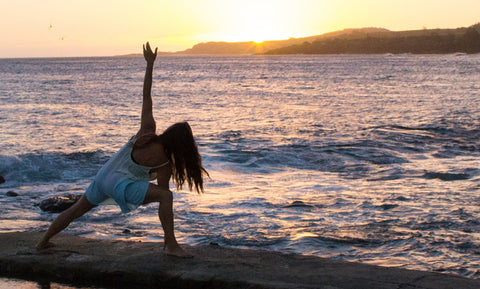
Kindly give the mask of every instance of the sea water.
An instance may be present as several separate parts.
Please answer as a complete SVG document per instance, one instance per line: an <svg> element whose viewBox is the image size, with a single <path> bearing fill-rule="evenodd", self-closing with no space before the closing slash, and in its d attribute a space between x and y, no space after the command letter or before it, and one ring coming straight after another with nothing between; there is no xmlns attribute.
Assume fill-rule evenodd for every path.
<svg viewBox="0 0 480 289"><path fill-rule="evenodd" d="M176 236L180 242L193 245L216 243L222 246L270 250L310 255L373 264L456 274L471 278L480 278L480 55L336 55L325 56L158 56L154 72L153 89L154 110L158 133L176 121L188 121L192 127L207 170L211 178L206 180L205 195L173 189ZM37 203L49 197L83 193L98 170L139 128L145 60L141 57L114 57L106 58L0 59L0 173L7 181L0 185L0 232L46 230L56 214L41 211ZM64 232L91 238L162 241L163 234L154 203L125 215L115 206L100 206L72 223Z"/></svg>

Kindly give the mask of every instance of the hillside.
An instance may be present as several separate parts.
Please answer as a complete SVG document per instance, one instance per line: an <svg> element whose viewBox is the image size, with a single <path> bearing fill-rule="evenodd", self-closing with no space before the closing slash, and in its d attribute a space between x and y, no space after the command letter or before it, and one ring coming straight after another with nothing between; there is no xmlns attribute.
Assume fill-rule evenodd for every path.
<svg viewBox="0 0 480 289"><path fill-rule="evenodd" d="M256 43L252 41L246 42L209 42L196 44L191 48L184 51L177 52L177 54L223 54L262 54L272 50L284 47L301 44L305 42L312 42L317 40L328 39L336 37L344 37L348 38L353 33L375 33L388 32L388 30L379 28L362 28L360 29L347 29L315 36L299 38L291 38L287 40L281 40L267 41L260 43Z"/></svg>
<svg viewBox="0 0 480 289"><path fill-rule="evenodd" d="M301 44L297 44L281 47L267 51L265 54L275 55L282 54L371 54L394 53L433 54L453 53L457 52L470 53L480 53L480 23L467 28L447 29L430 29L407 31L394 32L390 31L372 31L352 30L350 33L327 38L318 38L313 41L305 41Z"/></svg>

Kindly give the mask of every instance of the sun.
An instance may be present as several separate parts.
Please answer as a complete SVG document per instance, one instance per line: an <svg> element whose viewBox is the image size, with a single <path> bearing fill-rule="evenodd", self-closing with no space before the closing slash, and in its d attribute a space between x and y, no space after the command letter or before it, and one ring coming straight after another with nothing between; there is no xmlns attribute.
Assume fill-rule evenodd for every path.
<svg viewBox="0 0 480 289"><path fill-rule="evenodd" d="M229 35L229 40L237 42L238 41L252 41L257 44L261 44L266 41L273 40L280 40L287 39L291 37L286 31L283 31L276 26L265 20L260 21L253 21L244 26L240 29L234 32Z"/></svg>
<svg viewBox="0 0 480 289"><path fill-rule="evenodd" d="M221 34L217 37L220 41L235 42L253 42L256 44L261 44L266 41L275 40L283 40L289 38L293 36L287 34L280 31L273 30L269 31L266 30L258 31L258 28L246 29L245 27L240 31L234 31L227 33Z"/></svg>
<svg viewBox="0 0 480 289"><path fill-rule="evenodd" d="M242 0L240 5L238 1L218 1L221 9L214 17L209 18L210 24L215 26L208 35L214 36L208 39L203 33L202 37L203 41L247 42L253 42L260 44L266 41L281 40L300 37L310 33L305 33L305 26L309 30L313 30L313 24L305 19L306 10L315 10L315 17L321 17L323 14L323 9L318 8L323 1L309 0L316 5L307 5L306 2L290 0Z"/></svg>
<svg viewBox="0 0 480 289"><path fill-rule="evenodd" d="M248 41L252 41L258 44L260 44L266 41L273 40L280 40L287 39L291 36L287 34L287 32L282 30L279 26L270 24L273 22L264 21L256 22L255 25L248 29L248 31L245 31L245 37L249 37Z"/></svg>
<svg viewBox="0 0 480 289"><path fill-rule="evenodd" d="M281 2L271 0L261 1L245 0L253 5L247 5L235 6L236 15L231 15L229 20L230 28L230 41L252 41L258 44L268 40L278 40L287 39L290 37L287 33L289 24L287 23L289 7L284 5L278 5L284 2L280 1Z"/></svg>

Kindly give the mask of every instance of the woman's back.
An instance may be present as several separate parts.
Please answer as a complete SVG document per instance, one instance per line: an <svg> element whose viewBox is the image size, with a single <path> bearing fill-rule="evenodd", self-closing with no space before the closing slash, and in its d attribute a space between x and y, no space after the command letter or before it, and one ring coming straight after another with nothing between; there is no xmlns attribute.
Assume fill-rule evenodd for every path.
<svg viewBox="0 0 480 289"><path fill-rule="evenodd" d="M165 154L163 146L160 142L153 141L141 146L135 145L131 154L132 160L139 165L151 167L156 167L162 165L169 160Z"/></svg>

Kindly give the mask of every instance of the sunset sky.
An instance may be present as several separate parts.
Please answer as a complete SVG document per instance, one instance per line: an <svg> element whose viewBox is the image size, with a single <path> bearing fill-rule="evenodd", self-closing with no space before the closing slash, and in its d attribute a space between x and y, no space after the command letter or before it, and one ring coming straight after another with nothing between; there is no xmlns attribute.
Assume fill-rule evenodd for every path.
<svg viewBox="0 0 480 289"><path fill-rule="evenodd" d="M346 28L381 27L396 31L429 28L454 28L472 25L480 21L480 0L458 0L454 1L432 0L236 0L131 0L0 0L0 58L19 57L84 56L118 55L141 52L141 44L148 40L161 51L177 51L187 49L199 42L214 41L252 41L273 40L316 35Z"/></svg>

